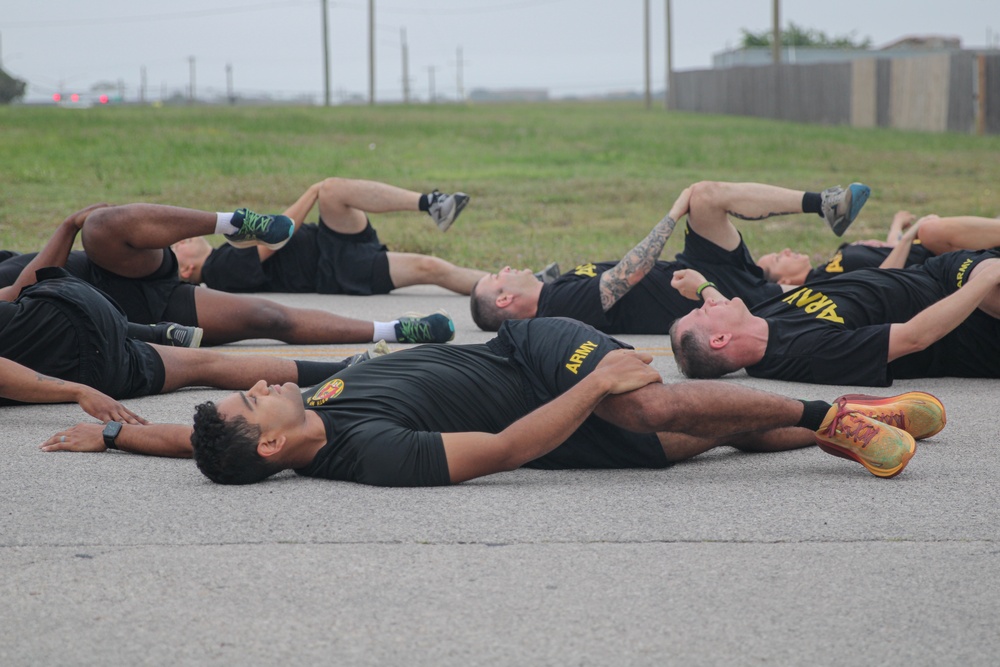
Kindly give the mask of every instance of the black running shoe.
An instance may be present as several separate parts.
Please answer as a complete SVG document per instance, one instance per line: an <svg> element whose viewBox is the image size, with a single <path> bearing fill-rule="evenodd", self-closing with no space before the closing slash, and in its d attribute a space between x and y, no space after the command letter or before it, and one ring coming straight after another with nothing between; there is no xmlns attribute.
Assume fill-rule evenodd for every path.
<svg viewBox="0 0 1000 667"><path fill-rule="evenodd" d="M860 183L853 183L846 189L839 186L828 188L821 193L821 210L824 218L836 236L842 236L846 230L856 218L870 195L870 187Z"/></svg>
<svg viewBox="0 0 1000 667"><path fill-rule="evenodd" d="M235 210L231 225L239 227L239 231L224 235L228 243L238 248L244 248L259 245L263 245L273 250L279 249L285 245L291 237L294 231L294 224L291 219L283 215L261 215L244 208Z"/></svg>
<svg viewBox="0 0 1000 667"><path fill-rule="evenodd" d="M557 279L561 274L559 264L554 262L549 264L542 270L534 274L539 281L545 283L550 283Z"/></svg>
<svg viewBox="0 0 1000 667"><path fill-rule="evenodd" d="M156 326L162 326L166 324L164 335L166 345L177 347L196 348L200 347L201 342L203 335L203 328L192 326L185 326L171 323L169 324L164 323Z"/></svg>
<svg viewBox="0 0 1000 667"><path fill-rule="evenodd" d="M428 213L435 222L441 232L447 231L469 201L470 197L464 193L444 194L436 190L431 193Z"/></svg>
<svg viewBox="0 0 1000 667"><path fill-rule="evenodd" d="M424 316L405 316L400 318L395 325L396 340L401 343L444 343L453 339L455 334L454 323L448 314L443 311Z"/></svg>

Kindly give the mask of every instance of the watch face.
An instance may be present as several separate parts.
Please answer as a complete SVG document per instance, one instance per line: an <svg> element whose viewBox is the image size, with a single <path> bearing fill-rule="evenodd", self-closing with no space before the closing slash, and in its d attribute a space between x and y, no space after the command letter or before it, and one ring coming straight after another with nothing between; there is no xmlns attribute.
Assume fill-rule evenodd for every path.
<svg viewBox="0 0 1000 667"><path fill-rule="evenodd" d="M107 423L103 431L103 435L104 437L112 440L117 437L122 427L122 423L113 421Z"/></svg>

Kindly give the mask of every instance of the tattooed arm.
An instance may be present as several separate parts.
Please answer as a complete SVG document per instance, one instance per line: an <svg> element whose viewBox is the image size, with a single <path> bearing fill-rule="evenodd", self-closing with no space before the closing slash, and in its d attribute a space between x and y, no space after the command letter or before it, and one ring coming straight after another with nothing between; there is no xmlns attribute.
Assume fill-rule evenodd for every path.
<svg viewBox="0 0 1000 667"><path fill-rule="evenodd" d="M118 421L135 424L147 422L117 401L93 388L77 383L66 381L39 373L8 359L0 357L0 397L27 403L77 403L90 415L102 421Z"/></svg>
<svg viewBox="0 0 1000 667"><path fill-rule="evenodd" d="M601 275L600 282L600 291L602 307L605 312L611 309L631 288L645 277L658 259L667 241L673 232L678 220L687 214L690 200L690 188L686 188L680 195L671 208L670 212L651 230L647 237L626 254L624 258L615 266Z"/></svg>

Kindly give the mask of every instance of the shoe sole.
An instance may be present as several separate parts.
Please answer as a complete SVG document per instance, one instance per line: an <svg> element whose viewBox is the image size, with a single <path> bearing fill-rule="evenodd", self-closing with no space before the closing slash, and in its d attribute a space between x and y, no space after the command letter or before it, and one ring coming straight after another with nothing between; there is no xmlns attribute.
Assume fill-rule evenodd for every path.
<svg viewBox="0 0 1000 667"><path fill-rule="evenodd" d="M443 222L438 225L439 229L442 233L448 231L448 230L466 206L471 198L467 195L461 198L455 196L455 209L449 220Z"/></svg>
<svg viewBox="0 0 1000 667"><path fill-rule="evenodd" d="M289 242L291 235L289 237L277 243L268 243L258 240L235 241L225 237L227 243L237 248L242 249L260 246L266 247L272 250L278 250L285 246Z"/></svg>
<svg viewBox="0 0 1000 667"><path fill-rule="evenodd" d="M831 229L837 237L842 236L854 221L867 201L871 192L869 187L859 183L852 183L848 188L851 198L851 203L848 213L842 222Z"/></svg>
<svg viewBox="0 0 1000 667"><path fill-rule="evenodd" d="M874 468L867 463L860 457L850 450L820 440L821 436L817 435L816 440L817 446L822 450L832 455L857 462L866 468L869 472L878 477L883 478L891 478L896 476L901 473L915 453L916 447L916 441L911 439L911 445L908 452L904 456L903 460L899 465L889 469Z"/></svg>
<svg viewBox="0 0 1000 667"><path fill-rule="evenodd" d="M191 344L186 347L193 348L200 348L204 332L202 328L196 326L193 333Z"/></svg>
<svg viewBox="0 0 1000 667"><path fill-rule="evenodd" d="M290 240L294 233L295 228L294 223L288 229L288 236L279 242L272 243L268 243L260 239L238 240L233 240L224 235L226 242L233 246L240 249L259 246L263 246L273 250L278 250L285 246ZM278 217L288 217L286 216L275 216Z"/></svg>
<svg viewBox="0 0 1000 667"><path fill-rule="evenodd" d="M837 225L831 227L835 236L843 236L847 229L857 218L872 192L871 188L861 183L852 183L847 187L847 191L851 196L851 204L844 219Z"/></svg>
<svg viewBox="0 0 1000 667"><path fill-rule="evenodd" d="M936 405L940 411L941 415L940 425L937 429L927 433L913 433L904 428L915 440L925 439L937 434L945 427L947 420L944 406L938 398L926 392L914 391L891 397L879 397L862 394L849 394L841 397L846 404L855 403L858 412L864 413L865 408L872 407L878 407L894 403L903 402L907 400L922 400ZM902 428L895 424L889 424L898 428Z"/></svg>

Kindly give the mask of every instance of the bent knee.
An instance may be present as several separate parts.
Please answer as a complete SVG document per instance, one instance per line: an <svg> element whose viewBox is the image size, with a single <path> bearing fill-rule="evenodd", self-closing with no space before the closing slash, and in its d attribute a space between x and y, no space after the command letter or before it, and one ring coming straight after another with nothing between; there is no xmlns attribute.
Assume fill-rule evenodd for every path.
<svg viewBox="0 0 1000 667"><path fill-rule="evenodd" d="M342 195L346 188L347 179L336 177L327 177L320 183L319 192L320 198L330 203L341 203Z"/></svg>
<svg viewBox="0 0 1000 667"><path fill-rule="evenodd" d="M89 214L81 230L81 240L86 250L89 242L92 247L99 247L113 240L119 240L124 236L122 228L127 223L128 215L128 205L102 208Z"/></svg>
<svg viewBox="0 0 1000 667"><path fill-rule="evenodd" d="M714 181L700 181L690 186L690 210L709 208L716 205L720 198L720 194L724 186L722 183Z"/></svg>
<svg viewBox="0 0 1000 667"><path fill-rule="evenodd" d="M937 255L952 251L962 249L955 246L951 241L948 229L948 224L941 219L930 219L921 223L917 233L917 238L925 248Z"/></svg>

